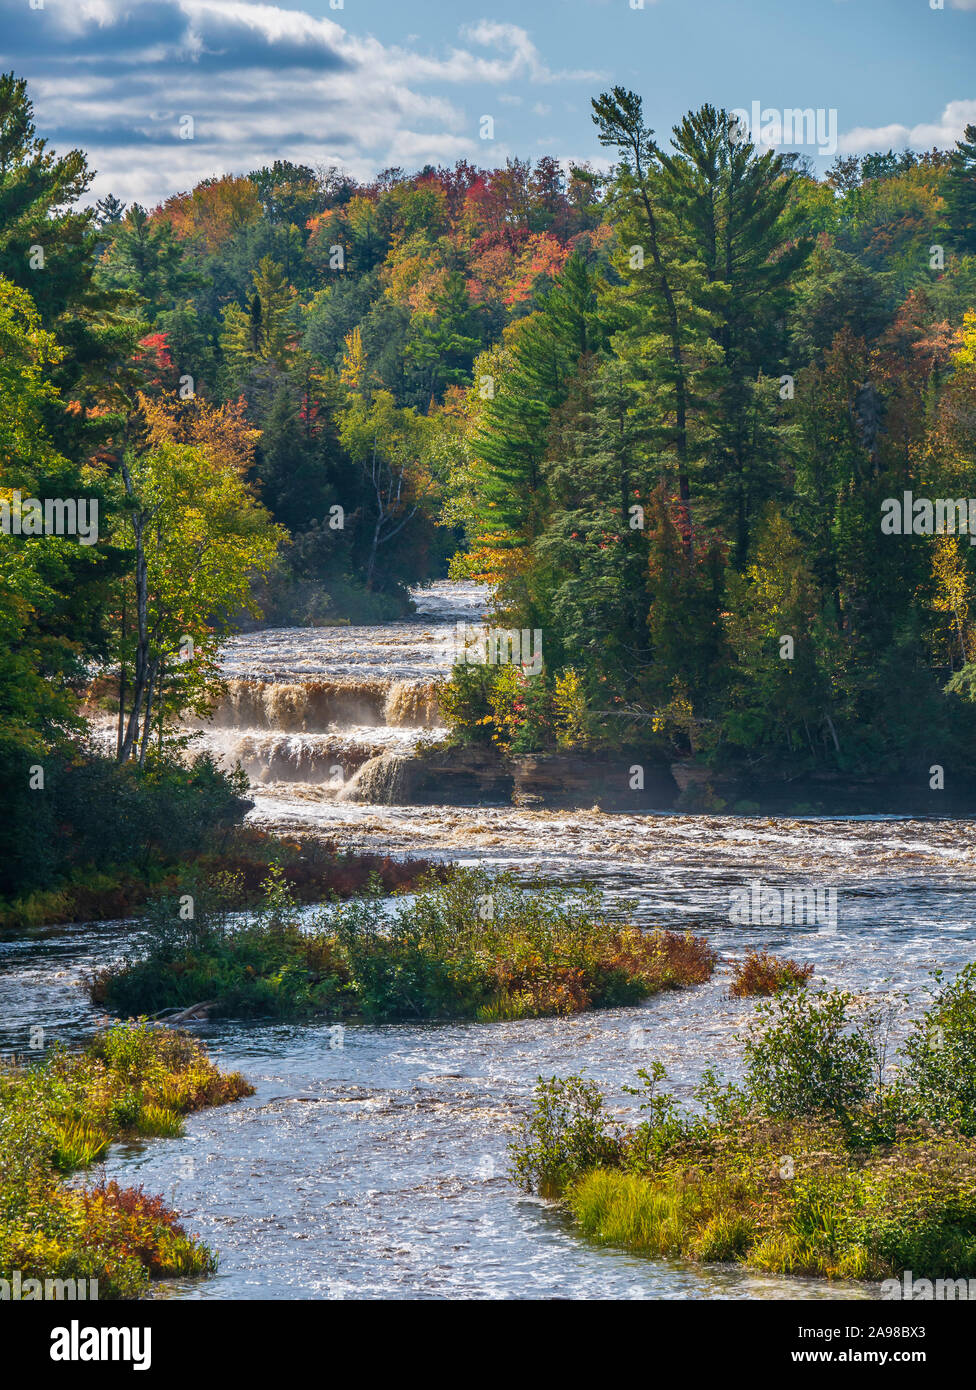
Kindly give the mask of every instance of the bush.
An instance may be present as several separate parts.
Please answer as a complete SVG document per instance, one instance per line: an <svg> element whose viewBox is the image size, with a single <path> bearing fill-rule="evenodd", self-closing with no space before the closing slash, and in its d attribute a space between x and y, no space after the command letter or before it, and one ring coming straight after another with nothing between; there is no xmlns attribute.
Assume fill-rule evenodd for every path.
<svg viewBox="0 0 976 1390"><path fill-rule="evenodd" d="M603 1097L596 1083L577 1076L564 1079L539 1077L531 1114L523 1123L519 1138L510 1147L514 1177L528 1191L534 1191L543 1196L556 1196L589 1170L616 1161L619 1150L614 1124L605 1113Z"/></svg>
<svg viewBox="0 0 976 1390"><path fill-rule="evenodd" d="M857 1029L852 996L838 991L813 994L803 991L758 1007L756 1031L745 1041L746 1089L761 1110L772 1117L790 1118L829 1113L844 1127L852 1125L852 1113L862 1105L870 1090L874 1068L874 1053L870 1039Z"/></svg>
<svg viewBox="0 0 976 1390"><path fill-rule="evenodd" d="M243 772L223 773L210 755L200 755L188 766L168 757L151 759L141 770L135 763L120 765L112 759L91 751L72 757L50 754L44 761L45 787L43 796L32 793L25 799L11 791L10 813L0 826L0 897L13 898L30 890L34 895L57 887L79 872L91 876L121 865L143 876L153 867L212 847L242 820L250 804L244 799L248 784ZM26 764L17 775L28 785ZM0 770L0 795L5 793L3 770Z"/></svg>
<svg viewBox="0 0 976 1390"><path fill-rule="evenodd" d="M951 984L941 989L932 1006L915 1026L903 1049L906 1062L903 1078L908 1104L918 1116L934 1124L951 1124L967 1135L976 1135L976 983L976 964L968 964Z"/></svg>
<svg viewBox="0 0 976 1390"><path fill-rule="evenodd" d="M493 682L493 667L479 664L454 663L449 680L438 687L438 699L441 711L451 731L451 741L460 744L491 744L491 715L489 695Z"/></svg>
<svg viewBox="0 0 976 1390"><path fill-rule="evenodd" d="M539 1080L533 1110L512 1147L512 1176L523 1188L561 1197L583 1231L596 1239L654 1255L741 1262L759 1270L856 1279L883 1279L908 1268L926 1279L976 1276L976 1152L972 1103L976 1088L976 1049L973 1044L974 967L968 967L940 992L900 1052L906 1064L892 1085L885 1082L884 1004L858 1005L844 993L786 995L757 1010L759 1027L745 1042L747 1069L743 1086L723 1086L708 1072L694 1095L698 1109L686 1111L657 1087L666 1077L660 1063L639 1074L641 1085L627 1089L640 1098L645 1119L629 1128L609 1115L598 1088L577 1078Z"/></svg>
<svg viewBox="0 0 976 1390"><path fill-rule="evenodd" d="M742 960L733 963L734 976L729 995L734 998L754 996L771 996L785 989L802 986L811 978L814 968L812 964L801 965L790 959L776 957L765 950L751 952Z"/></svg>

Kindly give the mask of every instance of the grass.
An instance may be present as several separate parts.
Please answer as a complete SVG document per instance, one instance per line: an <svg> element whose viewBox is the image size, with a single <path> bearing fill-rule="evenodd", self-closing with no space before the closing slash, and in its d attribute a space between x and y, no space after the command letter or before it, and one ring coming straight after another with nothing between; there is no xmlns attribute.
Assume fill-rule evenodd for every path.
<svg viewBox="0 0 976 1390"><path fill-rule="evenodd" d="M750 952L742 960L733 962L734 977L730 989L730 996L734 998L772 996L786 989L805 985L813 975L814 965L809 963L802 965L792 959L776 957L764 949Z"/></svg>
<svg viewBox="0 0 976 1390"><path fill-rule="evenodd" d="M234 907L243 908L260 903L263 883L272 864L279 864L296 901L311 904L333 896L345 899L362 892L371 883L379 882L387 893L411 887L421 877L445 872L424 860L394 860L386 856L339 850L334 844L311 837L276 836L252 827L238 827L225 832L221 849L185 855L179 861L122 866L110 869L77 868L63 884L0 903L0 930L22 930L77 921L100 921L131 917L154 896L186 893L196 884L219 878L234 885Z"/></svg>
<svg viewBox="0 0 976 1390"><path fill-rule="evenodd" d="M655 1256L742 1264L757 1271L876 1281L911 1270L921 1278L976 1277L976 966L966 966L949 985L936 975L938 993L891 1059L890 1027L897 1001L858 999L838 991L788 990L759 1008L744 1042L745 1072L741 1086L723 1085L707 1071L689 1109L659 1088L666 1075L660 1063L638 1073L639 1085L624 1088L640 1100L640 1118L630 1126L610 1111L597 1084L579 1076L539 1079L533 1106L511 1148L513 1178L526 1190L563 1202L583 1233L600 1242Z"/></svg>
<svg viewBox="0 0 976 1390"><path fill-rule="evenodd" d="M595 889L528 891L506 875L494 877L479 871L457 871L444 881L432 874L420 882L415 900L390 913L376 892L356 902L327 904L310 925L300 925L288 884L278 870L269 876L263 910L241 923L220 907L198 910L192 923L180 921L176 902L157 902L150 915L148 954L97 973L89 985L92 998L115 1013L146 1016L208 1000L211 1014L374 1019L476 1019L481 1021L575 1014L587 1009L637 1003L660 990L700 983L709 978L717 958L703 939L675 933L646 931L608 921Z"/></svg>
<svg viewBox="0 0 976 1390"><path fill-rule="evenodd" d="M582 1232L600 1241L656 1256L680 1256L703 1262L740 1262L760 1271L858 1280L887 1278L908 1268L929 1278L976 1276L976 1143L955 1137L909 1137L859 1153L850 1151L837 1127L829 1123L774 1125L758 1120L713 1136L713 1144L658 1162L648 1174L597 1168L567 1188L566 1201Z"/></svg>
<svg viewBox="0 0 976 1390"><path fill-rule="evenodd" d="M0 1069L0 1277L9 1278L18 1269L24 1279L97 1279L99 1298L139 1296L153 1278L211 1273L216 1263L213 1253L184 1229L161 1197L109 1181L86 1187L65 1184L65 1176L98 1162L115 1139L182 1134L182 1116L201 1107L226 1103L254 1092L241 1075L220 1073L196 1041L172 1031L144 1024L118 1025L98 1034L79 1052L56 1047L38 1064Z"/></svg>

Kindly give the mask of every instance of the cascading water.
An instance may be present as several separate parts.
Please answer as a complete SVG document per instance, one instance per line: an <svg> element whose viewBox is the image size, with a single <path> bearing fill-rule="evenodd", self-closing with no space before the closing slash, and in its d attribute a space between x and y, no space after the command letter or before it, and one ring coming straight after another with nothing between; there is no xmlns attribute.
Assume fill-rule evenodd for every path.
<svg viewBox="0 0 976 1390"><path fill-rule="evenodd" d="M453 656L453 623L478 621L483 596L475 586L440 583L416 594L417 618L381 626L269 630L235 637L225 646L222 665L228 689L209 722L196 728L195 748L209 748L227 765L240 761L260 796L273 793L280 784L301 787L306 797L368 799L369 777L364 784L359 771L373 760L410 754L423 736L440 736L445 731L437 700L437 684L447 676Z"/></svg>
<svg viewBox="0 0 976 1390"><path fill-rule="evenodd" d="M194 1230L221 1251L217 1276L159 1288L160 1297L866 1298L878 1290L638 1258L585 1243L546 1204L520 1197L506 1179L506 1147L538 1076L581 1072L599 1080L622 1109L633 1104L620 1088L657 1057L684 1097L708 1065L734 1077L751 1002L729 999L727 964L704 987L654 997L641 1006L573 1017L492 1024L347 1026L340 1040L328 1026L216 1021L198 1029L219 1062L243 1070L258 1088L252 1101L190 1116L185 1138L114 1148L107 1164L108 1175L166 1192ZM976 956L976 822L866 818L842 820L533 811L507 805L477 807L385 805L378 773L372 802L352 799L354 775L328 785L329 760L364 769L416 745L432 715L427 690L449 667L456 621L479 621L477 589L439 584L420 597L421 621L370 628L274 630L241 636L227 645L226 669L233 693L202 739L268 774L256 789L253 819L266 825L322 833L343 845L507 867L572 882L586 875L637 921L705 932L725 958L757 945L815 963L816 977L858 993L905 993L913 1011L923 1004L928 973L938 966L949 972ZM97 924L0 944L0 1049L25 1049L31 1026L69 1040L91 1029L96 1018L77 982L94 965L138 948L138 934L124 924ZM837 897L836 924L730 923L730 894L761 882L779 887L831 888Z"/></svg>

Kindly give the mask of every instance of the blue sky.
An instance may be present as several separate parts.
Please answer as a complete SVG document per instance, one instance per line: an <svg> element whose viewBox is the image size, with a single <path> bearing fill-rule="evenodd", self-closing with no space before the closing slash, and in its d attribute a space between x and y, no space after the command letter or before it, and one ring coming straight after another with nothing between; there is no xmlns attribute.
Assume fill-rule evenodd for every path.
<svg viewBox="0 0 976 1390"><path fill-rule="evenodd" d="M616 82L641 91L650 123L663 135L685 111L706 101L731 108L835 110L839 151L953 143L967 122L976 123L976 0L874 0L643 0L516 0L342 0L293 0L277 5L238 0L0 0L0 63L28 78L40 129L57 149L81 144L98 173L94 191L153 204L209 175L244 171L281 157L315 165L339 164L363 178L390 164L410 168L464 157L489 166L514 155L605 162L590 119L589 98ZM481 117L493 117L493 140L480 139ZM193 117L192 139L180 139L181 119Z"/></svg>

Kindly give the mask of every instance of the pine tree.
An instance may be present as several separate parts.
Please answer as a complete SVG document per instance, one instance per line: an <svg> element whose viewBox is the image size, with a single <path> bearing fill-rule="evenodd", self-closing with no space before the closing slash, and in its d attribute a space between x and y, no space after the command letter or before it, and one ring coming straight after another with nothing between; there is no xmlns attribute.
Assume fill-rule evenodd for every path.
<svg viewBox="0 0 976 1390"><path fill-rule="evenodd" d="M296 305L296 292L286 279L282 268L267 254L261 260L252 278L253 288L247 313L236 304L229 305L224 314L224 330L221 340L225 353L238 370L247 365L263 363L282 370L287 369L297 350Z"/></svg>
<svg viewBox="0 0 976 1390"><path fill-rule="evenodd" d="M970 124L966 128L962 139L958 141L949 158L949 170L944 186L947 228L952 243L963 255L976 255L976 125Z"/></svg>
<svg viewBox="0 0 976 1390"><path fill-rule="evenodd" d="M122 219L112 224L110 245L100 269L101 283L116 289L131 291L141 299L140 311L147 324L153 325L159 313L174 308L201 280L186 258L183 245L176 239L169 223L161 218L152 218L140 204L133 204Z"/></svg>
<svg viewBox="0 0 976 1390"><path fill-rule="evenodd" d="M446 385L468 384L472 363L482 344L482 337L477 314L470 303L463 274L451 270L445 277L442 287L431 296L433 315L419 323L415 337L407 344L406 356L420 366L426 396L431 399L440 395Z"/></svg>
<svg viewBox="0 0 976 1390"><path fill-rule="evenodd" d="M542 462L546 447L551 412L565 400L571 380L584 356L598 349L604 340L597 309L594 278L579 255L572 255L537 313L514 323L507 334L503 370L499 378L475 379L474 390L486 394L472 451L486 465L478 516L482 531L494 535L506 531L508 544L517 545L536 535L544 507Z"/></svg>
<svg viewBox="0 0 976 1390"><path fill-rule="evenodd" d="M96 276L98 236L93 209L78 210L75 205L88 189L92 175L80 149L58 156L36 132L26 82L10 73L0 75L0 276L28 291L44 326L65 350L50 367L51 381L58 393L45 408L45 423L61 452L79 465L108 440L119 419L107 407L106 395L120 364L131 354L139 334L139 323L123 317L119 296L100 287Z"/></svg>
<svg viewBox="0 0 976 1390"><path fill-rule="evenodd" d="M640 254L631 283L638 299L637 312L649 314L655 327L653 353L661 358L653 378L665 389L665 439L674 453L687 543L691 540L691 471L693 450L689 438L690 381L688 318L680 301L683 286L684 244L674 220L662 204L661 157L654 133L644 122L642 100L637 94L618 86L592 103L601 146L616 149L620 157L610 202L622 220L622 247L630 234L638 238L633 244ZM647 327L632 322L629 327L647 335Z"/></svg>

